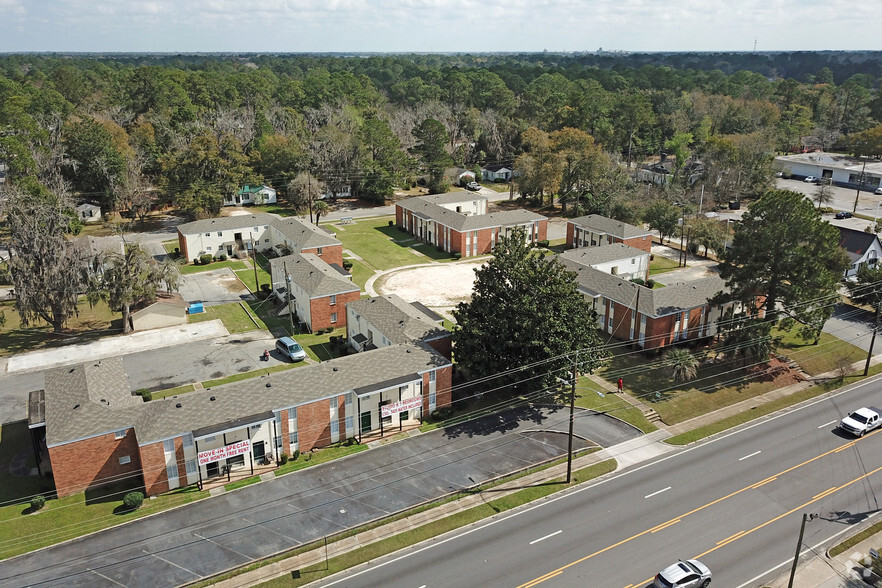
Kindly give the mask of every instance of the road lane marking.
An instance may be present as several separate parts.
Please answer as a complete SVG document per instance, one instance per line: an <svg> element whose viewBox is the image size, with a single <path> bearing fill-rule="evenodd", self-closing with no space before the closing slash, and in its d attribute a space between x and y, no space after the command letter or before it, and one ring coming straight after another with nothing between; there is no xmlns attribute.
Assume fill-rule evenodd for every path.
<svg viewBox="0 0 882 588"><path fill-rule="evenodd" d="M843 451L852 447L855 445L856 441L853 441L840 447L835 450L836 453Z"/></svg>
<svg viewBox="0 0 882 588"><path fill-rule="evenodd" d="M672 520L668 522L658 526L652 529L650 532L653 533L660 531L673 525L680 522L682 520L678 518L679 519Z"/></svg>
<svg viewBox="0 0 882 588"><path fill-rule="evenodd" d="M562 530L557 531L545 536L530 542L529 544L532 545L539 542L554 536L562 533Z"/></svg>
<svg viewBox="0 0 882 588"><path fill-rule="evenodd" d="M201 578L201 575L178 564L174 562L160 556L154 553L142 549L142 553L149 555L158 559L168 564L178 568L191 574L197 577L197 578Z"/></svg>
<svg viewBox="0 0 882 588"><path fill-rule="evenodd" d="M655 496L664 492L671 489L671 487L670 486L665 488L649 494L644 497L646 499Z"/></svg>
<svg viewBox="0 0 882 588"><path fill-rule="evenodd" d="M813 499L816 500L828 495L836 491L838 487L833 487L829 489L814 496Z"/></svg>
<svg viewBox="0 0 882 588"><path fill-rule="evenodd" d="M853 441L840 448L832 449L788 468L759 482L739 489L685 513L673 520L678 522L683 518L699 512L749 490L770 482L782 476L830 455L837 453L845 447L849 447L867 438L866 436L858 440ZM643 531L580 558L555 570L519 586L517 588L529 588L558 575L567 569L577 565L622 545L661 529L669 524L674 524L670 522ZM858 479L865 477L882 469L881 467ZM838 488L844 488L854 482L852 482ZM710 552L696 556L697 559ZM744 533L744 537L754 530ZM819 499L813 499L809 504ZM874 434L882 429L878 429Z"/></svg>
<svg viewBox="0 0 882 588"><path fill-rule="evenodd" d="M742 530L721 541L717 542L717 545L719 545L730 542L731 541L745 533L745 532L746 531Z"/></svg>
<svg viewBox="0 0 882 588"><path fill-rule="evenodd" d="M763 452L760 450L753 453L740 458L739 457L739 461L742 461L751 457L758 455Z"/></svg>
<svg viewBox="0 0 882 588"><path fill-rule="evenodd" d="M821 425L817 427L819 429L824 428L837 423L839 421L834 420L827 423Z"/></svg>
<svg viewBox="0 0 882 588"><path fill-rule="evenodd" d="M87 568L87 571L91 572L108 581L119 586L126 588L126 585L116 581L113 579L91 568Z"/></svg>

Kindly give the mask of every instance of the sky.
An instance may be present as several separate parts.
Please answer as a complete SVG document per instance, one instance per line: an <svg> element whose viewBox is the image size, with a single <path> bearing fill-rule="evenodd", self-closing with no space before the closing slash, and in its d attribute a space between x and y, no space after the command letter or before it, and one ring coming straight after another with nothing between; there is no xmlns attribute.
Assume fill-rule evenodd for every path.
<svg viewBox="0 0 882 588"><path fill-rule="evenodd" d="M0 0L0 52L237 52L508 52L639 51L776 51L799 50L882 50L882 14L878 0L523 0L241 0Z"/></svg>

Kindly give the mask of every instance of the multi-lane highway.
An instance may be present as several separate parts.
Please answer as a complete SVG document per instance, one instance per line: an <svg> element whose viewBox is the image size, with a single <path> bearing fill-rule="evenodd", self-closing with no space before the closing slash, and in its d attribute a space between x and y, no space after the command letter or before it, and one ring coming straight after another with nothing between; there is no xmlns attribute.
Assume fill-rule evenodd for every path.
<svg viewBox="0 0 882 588"><path fill-rule="evenodd" d="M847 410L880 401L882 384L875 382L859 385L849 392L832 395L617 475L419 546L329 579L322 585L353 586L543 586L644 587L657 571L680 558L699 558L712 569L716 587L757 586L787 570L794 553L803 512L820 515L806 524L804 546L819 547L879 510L878 493L882 486L882 432L856 440L839 434L835 424Z"/></svg>

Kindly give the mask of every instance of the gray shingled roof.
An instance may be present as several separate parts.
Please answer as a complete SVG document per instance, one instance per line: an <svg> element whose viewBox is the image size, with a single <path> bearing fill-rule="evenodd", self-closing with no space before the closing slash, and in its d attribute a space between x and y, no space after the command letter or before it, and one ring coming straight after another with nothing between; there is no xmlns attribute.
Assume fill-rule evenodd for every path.
<svg viewBox="0 0 882 588"><path fill-rule="evenodd" d="M360 293L360 288L350 280L345 277L316 255L311 253L301 254L296 253L291 255L272 259L270 261L273 285L280 285L285 284L285 266L293 282L300 286L310 298L315 298L355 291Z"/></svg>
<svg viewBox="0 0 882 588"><path fill-rule="evenodd" d="M199 220L179 225L178 230L184 235L190 235L208 232L230 230L245 229L270 225L274 227L291 240L297 250L320 247L326 247L342 244L335 237L319 227L295 217L280 218L266 213L257 213L248 215L240 215Z"/></svg>
<svg viewBox="0 0 882 588"><path fill-rule="evenodd" d="M399 201L396 205L423 218L434 221L458 231L476 230L490 227L519 225L538 220L543 220L548 217L522 209L507 211L503 211L480 215L468 215L452 211L437 204L440 197L456 195L457 193L431 196L414 197ZM477 199L459 198L449 202L460 202Z"/></svg>
<svg viewBox="0 0 882 588"><path fill-rule="evenodd" d="M597 264L606 263L618 260L622 260L642 256L649 256L649 253L629 246L622 243L615 243L593 247L585 247L567 250L560 254L561 259L568 259L577 263L593 266Z"/></svg>
<svg viewBox="0 0 882 588"><path fill-rule="evenodd" d="M193 431L235 422L244 417L304 404L346 393L381 382L411 374L421 374L429 370L450 365L449 361L423 344L408 344L391 346L364 353L341 357L328 361L173 397L144 403L138 397L131 397L136 404L106 406L87 399L95 397L118 397L130 394L120 358L99 362L104 369L91 369L89 364L68 368L60 368L46 372L46 390L47 444L53 446L133 426L139 443L145 445ZM106 369L107 364L117 364L119 369Z"/></svg>
<svg viewBox="0 0 882 588"><path fill-rule="evenodd" d="M621 278L562 257L557 257L565 267L576 274L576 280L580 291L594 297L601 296L632 308L636 301L639 306L638 311L648 316L657 317L701 306L721 291L727 291L724 280L717 275L713 275L694 281L677 283L658 289L648 289Z"/></svg>
<svg viewBox="0 0 882 588"><path fill-rule="evenodd" d="M438 325L427 315L395 294L391 294L348 303L347 307L363 317L381 332L387 339L396 344L432 339L450 334Z"/></svg>
<svg viewBox="0 0 882 588"><path fill-rule="evenodd" d="M628 239L642 236L651 235L651 232L643 228L598 215L589 215L571 219L568 222L580 227L592 230L593 232L606 234L623 239Z"/></svg>

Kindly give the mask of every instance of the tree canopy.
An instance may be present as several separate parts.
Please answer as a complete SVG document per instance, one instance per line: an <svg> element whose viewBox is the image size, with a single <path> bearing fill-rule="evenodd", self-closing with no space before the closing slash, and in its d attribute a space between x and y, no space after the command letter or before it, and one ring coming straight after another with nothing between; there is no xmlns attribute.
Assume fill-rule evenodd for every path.
<svg viewBox="0 0 882 588"><path fill-rule="evenodd" d="M453 333L454 351L458 367L474 380L488 378L486 388L506 391L508 387L520 392L540 389L555 384L556 378L572 366L573 352L577 351L581 372L590 372L600 366L606 356L596 329L596 314L577 288L574 274L568 272L556 258L547 257L531 249L522 230L516 230L508 237L502 237L494 249L494 257L477 271L471 302L459 303L453 313L458 325Z"/></svg>

